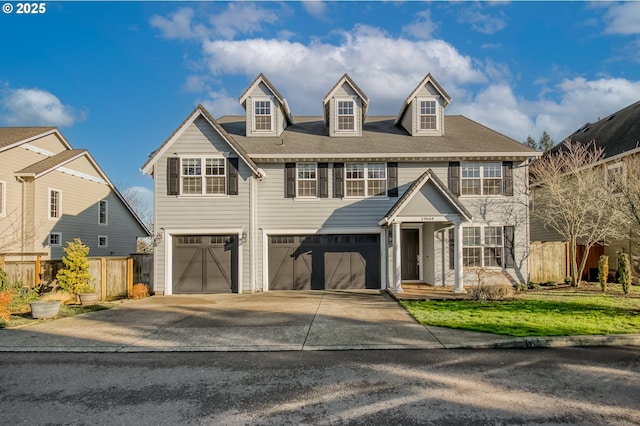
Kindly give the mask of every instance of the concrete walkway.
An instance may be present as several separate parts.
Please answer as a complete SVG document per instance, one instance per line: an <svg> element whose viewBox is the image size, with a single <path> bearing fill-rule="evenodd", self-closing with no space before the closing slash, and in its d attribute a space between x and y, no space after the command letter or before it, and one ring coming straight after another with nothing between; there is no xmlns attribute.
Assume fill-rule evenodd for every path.
<svg viewBox="0 0 640 426"><path fill-rule="evenodd" d="M375 291L279 291L255 294L231 295L160 296L134 301L117 301L115 308L42 323L28 327L13 329L0 329L0 352L50 352L251 351L402 349L485 348L501 348L590 345L640 345L640 335L586 336L551 338L516 338L420 325L387 293Z"/></svg>

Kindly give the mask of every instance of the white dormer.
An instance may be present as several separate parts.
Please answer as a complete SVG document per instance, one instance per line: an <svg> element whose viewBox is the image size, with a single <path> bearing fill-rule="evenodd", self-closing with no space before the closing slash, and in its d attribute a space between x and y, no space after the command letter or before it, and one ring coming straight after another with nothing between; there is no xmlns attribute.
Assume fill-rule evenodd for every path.
<svg viewBox="0 0 640 426"><path fill-rule="evenodd" d="M323 104L324 118L330 137L345 137L362 136L362 129L368 108L369 99L364 93L355 83L348 74L344 74L323 99Z"/></svg>
<svg viewBox="0 0 640 426"><path fill-rule="evenodd" d="M432 75L428 74L418 85L406 99L403 103L402 107L395 121L396 125L400 124L409 133L413 136L440 136L444 135L444 110L451 101L451 97L447 93L438 83Z"/></svg>
<svg viewBox="0 0 640 426"><path fill-rule="evenodd" d="M239 100L246 112L246 137L256 136L260 137L269 136L280 136L283 131L289 124L293 124L293 118L286 101L265 76L261 73L251 84L240 97Z"/></svg>

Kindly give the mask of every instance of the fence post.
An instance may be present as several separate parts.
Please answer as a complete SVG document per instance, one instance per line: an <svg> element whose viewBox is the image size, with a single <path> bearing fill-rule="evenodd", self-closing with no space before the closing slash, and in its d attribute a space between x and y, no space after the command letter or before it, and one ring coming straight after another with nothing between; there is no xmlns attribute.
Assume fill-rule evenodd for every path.
<svg viewBox="0 0 640 426"><path fill-rule="evenodd" d="M41 283L41 257L39 254L37 257L36 255L35 272L35 286L38 287Z"/></svg>
<svg viewBox="0 0 640 426"><path fill-rule="evenodd" d="M127 280L128 284L127 291L127 298L131 297L133 284L133 259L134 258L131 257L127 258Z"/></svg>
<svg viewBox="0 0 640 426"><path fill-rule="evenodd" d="M100 261L101 259L100 265L101 263L101 300L106 300L106 258L101 256Z"/></svg>

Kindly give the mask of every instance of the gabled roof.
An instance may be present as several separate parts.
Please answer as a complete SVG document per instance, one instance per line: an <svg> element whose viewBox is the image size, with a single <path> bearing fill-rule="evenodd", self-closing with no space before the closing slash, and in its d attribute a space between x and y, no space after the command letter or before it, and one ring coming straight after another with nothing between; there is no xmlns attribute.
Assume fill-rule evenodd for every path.
<svg viewBox="0 0 640 426"><path fill-rule="evenodd" d="M365 93L364 93L346 72L329 91L323 98L323 106L325 106L330 99L334 96L336 91L344 84L348 84L361 99L363 104L362 113L362 121L364 122L367 112L369 103L369 99ZM325 108L325 123L328 123L328 118L326 108Z"/></svg>
<svg viewBox="0 0 640 426"><path fill-rule="evenodd" d="M427 182L432 182L435 187L441 194L462 217L468 221L472 221L472 216L466 208L460 203L458 199L435 174L431 169L429 169L413 182L413 183L396 203L392 207L386 215L379 221L379 225L387 225L393 222L402 210L416 195Z"/></svg>
<svg viewBox="0 0 640 426"><path fill-rule="evenodd" d="M41 138L50 134L56 134L66 148L71 150L71 146L62 135L56 127L0 127L0 152L4 151L31 141Z"/></svg>
<svg viewBox="0 0 640 426"><path fill-rule="evenodd" d="M146 174L151 174L153 166L159 159L184 132L198 117L203 117L241 159L243 160L256 176L260 177L264 176L264 173L251 158L242 146L236 142L232 136L228 134L226 130L211 115L200 103L192 112L157 150L153 152L145 163L141 168L141 171Z"/></svg>
<svg viewBox="0 0 640 426"><path fill-rule="evenodd" d="M428 84L432 85L443 99L445 108L452 100L450 96L429 72L425 77L414 89L408 97L404 100L401 108L395 120L395 124L399 123L404 115L408 107L421 89L423 87Z"/></svg>
<svg viewBox="0 0 640 426"><path fill-rule="evenodd" d="M640 150L640 100L594 123L588 123L581 127L567 138L574 142L587 143L595 142L596 147L600 147L604 149L604 154L605 158L609 158L636 150ZM553 152L561 148L562 144L555 146Z"/></svg>
<svg viewBox="0 0 640 426"><path fill-rule="evenodd" d="M19 171L15 172L16 176L37 178L70 162L89 153L84 149L72 149L70 150L66 150L44 159L29 166Z"/></svg>
<svg viewBox="0 0 640 426"><path fill-rule="evenodd" d="M286 100L276 89L263 73L260 73L256 79L252 82L238 99L241 105L246 109L246 101L249 94L261 83L265 85L282 106L285 116L289 124L293 124L293 117Z"/></svg>

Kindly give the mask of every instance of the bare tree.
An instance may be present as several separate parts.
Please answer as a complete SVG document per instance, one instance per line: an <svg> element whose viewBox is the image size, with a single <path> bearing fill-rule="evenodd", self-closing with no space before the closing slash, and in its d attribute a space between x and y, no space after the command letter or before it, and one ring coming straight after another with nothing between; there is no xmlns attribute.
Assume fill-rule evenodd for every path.
<svg viewBox="0 0 640 426"><path fill-rule="evenodd" d="M614 173L607 175L612 182L616 192L621 194L623 210L629 221L630 227L630 237L636 241L640 241L640 157L636 156L627 159L622 163L620 169L616 168Z"/></svg>
<svg viewBox="0 0 640 426"><path fill-rule="evenodd" d="M628 229L626 225L628 219L620 207L620 197L615 197L606 185L605 174L602 167L597 165L604 159L603 149L596 147L595 143L583 144L566 140L560 149L537 160L531 165L530 174L534 200L532 215L564 237L569 242L571 280L573 287L578 285L585 269L588 253L594 244L603 242L607 239L613 239L623 237ZM579 264L577 257L577 244L585 245L585 252Z"/></svg>
<svg viewBox="0 0 640 426"><path fill-rule="evenodd" d="M23 222L20 209L15 209L7 213L5 217L0 218L0 253L9 252L22 252L35 241L37 234L38 226L25 224Z"/></svg>

